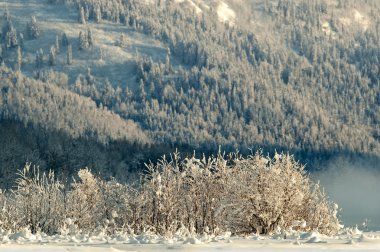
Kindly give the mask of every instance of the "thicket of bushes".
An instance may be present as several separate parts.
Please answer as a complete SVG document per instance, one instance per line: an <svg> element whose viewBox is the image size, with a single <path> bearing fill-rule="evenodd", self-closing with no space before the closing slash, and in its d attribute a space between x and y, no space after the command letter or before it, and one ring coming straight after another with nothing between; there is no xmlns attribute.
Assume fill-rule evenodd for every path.
<svg viewBox="0 0 380 252"><path fill-rule="evenodd" d="M318 185L311 182L300 164L295 161L292 156L276 154L273 159L264 158L260 153L244 158L237 154L226 157L222 155L200 159L194 157L181 159L176 152L168 159L164 157L156 164L147 164L147 172L141 176L138 186L120 184L115 181L105 181L95 177L88 169L83 169L78 172L78 177L70 183L58 181L52 172L45 174L29 164L19 173L18 186L15 190L0 193L0 229L14 231L27 227L33 232L39 231L49 234L91 233L97 230L112 234L118 231L137 234L149 231L162 235L171 236L179 230L185 231L189 234L217 234L226 230L236 234L252 232L266 234L280 230L297 229L307 231L315 230L327 234L337 233L339 226L336 205L329 201Z"/></svg>

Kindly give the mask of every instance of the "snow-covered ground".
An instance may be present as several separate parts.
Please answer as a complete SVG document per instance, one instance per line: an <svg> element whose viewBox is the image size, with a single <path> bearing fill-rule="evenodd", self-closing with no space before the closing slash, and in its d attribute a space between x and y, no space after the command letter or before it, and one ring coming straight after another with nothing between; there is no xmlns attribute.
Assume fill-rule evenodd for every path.
<svg viewBox="0 0 380 252"><path fill-rule="evenodd" d="M223 23L227 22L231 24L234 24L236 19L236 15L235 11L231 8L227 2L222 0L174 0L174 4L179 4L181 7L186 8L192 9L194 10L196 14L200 15L202 14L204 10L208 10L211 8L215 9L218 17L218 20ZM146 3L150 4L154 4L157 3L153 0L144 0Z"/></svg>
<svg viewBox="0 0 380 252"><path fill-rule="evenodd" d="M93 236L84 235L68 236L58 236L32 235L28 232L22 232L14 234L4 234L0 235L0 251L11 252L28 251L77 251L81 252L90 251L157 251L175 250L184 251L279 251L380 251L380 232L366 232L364 233L354 227L353 229L346 229L336 236L332 237L328 237L315 232L309 233L297 233L279 234L268 237L253 235L242 237L230 237L229 234L215 237L211 236L186 237L176 237L169 239L147 234L138 236L130 235L119 235L107 237L100 234Z"/></svg>

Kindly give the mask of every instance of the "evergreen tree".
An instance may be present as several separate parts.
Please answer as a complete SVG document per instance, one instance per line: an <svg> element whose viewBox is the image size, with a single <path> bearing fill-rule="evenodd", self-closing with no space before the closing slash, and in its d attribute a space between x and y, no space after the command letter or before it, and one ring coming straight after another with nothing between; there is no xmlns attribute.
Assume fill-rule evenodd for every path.
<svg viewBox="0 0 380 252"><path fill-rule="evenodd" d="M88 36L86 32L84 32L80 31L79 36L79 49L82 50L87 49L89 47Z"/></svg>
<svg viewBox="0 0 380 252"><path fill-rule="evenodd" d="M90 10L87 3L86 5L85 3L84 11L85 21L87 22L89 20L90 14Z"/></svg>
<svg viewBox="0 0 380 252"><path fill-rule="evenodd" d="M166 56L165 65L165 74L169 74L172 70L171 66L170 55L171 55L170 48L167 48Z"/></svg>
<svg viewBox="0 0 380 252"><path fill-rule="evenodd" d="M10 18L10 17L6 20L5 24L2 29L2 33L6 48L13 48L18 46L18 43L17 32Z"/></svg>
<svg viewBox="0 0 380 252"><path fill-rule="evenodd" d="M91 73L91 69L89 66L87 69L85 78L86 78L87 85L91 85L94 84L94 78Z"/></svg>
<svg viewBox="0 0 380 252"><path fill-rule="evenodd" d="M31 18L30 22L27 23L27 32L30 39L37 39L40 35L40 28L38 24L35 16L31 16Z"/></svg>
<svg viewBox="0 0 380 252"><path fill-rule="evenodd" d="M55 53L58 54L60 53L60 47L59 38L57 34L55 41L54 50L55 48Z"/></svg>
<svg viewBox="0 0 380 252"><path fill-rule="evenodd" d="M93 34L90 28L88 28L87 33L87 37L88 47L93 48L94 44L94 39Z"/></svg>
<svg viewBox="0 0 380 252"><path fill-rule="evenodd" d="M22 49L24 46L24 37L23 33L20 33L19 36L19 44Z"/></svg>
<svg viewBox="0 0 380 252"><path fill-rule="evenodd" d="M84 9L81 5L79 12L79 17L78 19L80 24L86 24L85 13Z"/></svg>
<svg viewBox="0 0 380 252"><path fill-rule="evenodd" d="M71 44L69 44L67 50L67 64L70 65L73 63L72 54L72 48Z"/></svg>
<svg viewBox="0 0 380 252"><path fill-rule="evenodd" d="M101 14L101 9L99 4L97 4L94 11L95 12L94 15L94 19L96 23L100 23L102 19Z"/></svg>
<svg viewBox="0 0 380 252"><path fill-rule="evenodd" d="M69 42L67 36L65 32L63 32L61 38L61 43L62 47L65 47L69 45Z"/></svg>
<svg viewBox="0 0 380 252"><path fill-rule="evenodd" d="M21 46L18 46L17 51L17 71L21 71L22 59L22 55Z"/></svg>
<svg viewBox="0 0 380 252"><path fill-rule="evenodd" d="M0 48L0 64L2 65L4 62L4 60L5 56L4 58L5 50L4 45L1 45Z"/></svg>
<svg viewBox="0 0 380 252"><path fill-rule="evenodd" d="M44 53L42 48L40 48L40 49L36 51L36 58L35 63L36 61L36 66L37 68L41 68L43 65L43 63Z"/></svg>
<svg viewBox="0 0 380 252"><path fill-rule="evenodd" d="M56 51L54 46L52 46L49 53L49 65L51 66L55 66L56 64Z"/></svg>
<svg viewBox="0 0 380 252"><path fill-rule="evenodd" d="M3 16L5 17L3 18L7 21L10 21L11 20L11 16L7 5L6 5Z"/></svg>
<svg viewBox="0 0 380 252"><path fill-rule="evenodd" d="M13 48L17 46L18 46L18 42L17 33L15 29L13 27L13 29L6 33L6 40L5 38L6 43L6 47L9 48Z"/></svg>

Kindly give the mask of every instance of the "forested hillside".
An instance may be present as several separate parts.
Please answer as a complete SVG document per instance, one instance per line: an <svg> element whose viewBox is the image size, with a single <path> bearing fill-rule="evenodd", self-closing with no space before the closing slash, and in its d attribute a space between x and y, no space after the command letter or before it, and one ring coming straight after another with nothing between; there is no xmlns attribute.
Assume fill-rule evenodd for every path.
<svg viewBox="0 0 380 252"><path fill-rule="evenodd" d="M120 162L124 164L129 160L119 153L127 153L121 146L138 146L145 151L134 162L140 163L175 148L185 151L215 152L219 148L247 152L249 148L262 148L266 151L282 150L295 153L298 158L317 168L320 162L338 154L353 156L380 157L380 2L373 0L346 1L320 0L298 0L196 1L189 5L184 1L60 0L38 1L17 0L0 3L4 11L1 23L2 46L0 59L3 63L1 73L2 97L2 132L9 132L11 125L40 132L59 132L58 141L73 141L79 138L85 141L93 141L107 153L110 143ZM42 145L30 149L45 153L53 147ZM61 152L69 160L70 152L68 148ZM39 162L46 163L47 157L43 155ZM9 154L5 160L18 159ZM23 150L22 143L18 141L18 149ZM32 9L29 16L24 8ZM16 138L17 130L10 135ZM53 161L46 166L55 166ZM83 158L79 165L85 165Z"/></svg>

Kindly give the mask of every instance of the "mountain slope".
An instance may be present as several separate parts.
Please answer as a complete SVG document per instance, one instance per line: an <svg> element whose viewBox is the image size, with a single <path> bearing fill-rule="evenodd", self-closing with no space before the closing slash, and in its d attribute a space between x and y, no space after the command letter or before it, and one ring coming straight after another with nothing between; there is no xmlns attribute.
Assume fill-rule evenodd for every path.
<svg viewBox="0 0 380 252"><path fill-rule="evenodd" d="M6 188L13 186L12 180L17 176L16 171L22 167L26 162L31 162L43 169L54 169L58 176L69 177L77 170L86 166L105 177L113 176L118 178L122 181L127 181L133 176L128 174L140 169L141 162L145 161L143 146L145 149L150 140L137 124L129 120L123 120L119 116L103 107L98 107L95 102L88 98L80 96L68 90L63 89L51 83L46 83L28 78L19 73L15 73L4 67L0 67L0 132L1 138L0 145L2 149L0 156L0 184Z"/></svg>
<svg viewBox="0 0 380 252"><path fill-rule="evenodd" d="M29 79L20 74L16 74L5 68L0 68L0 89L2 93L0 101L2 119L18 120L25 125L31 124L35 127L40 127L56 131L62 131L74 138L82 137L87 138L95 137L99 141L104 143L114 140L125 140L133 142L149 143L149 141L147 137L135 123L129 120L123 120L117 115L107 110L106 108L98 107L94 101L53 85L39 81Z"/></svg>
<svg viewBox="0 0 380 252"><path fill-rule="evenodd" d="M140 127L154 146L166 146L157 152L163 152L176 147L186 151L196 148L206 152L214 152L220 147L229 150L263 147L266 151L282 150L296 153L298 158L313 164L312 160L325 160L337 154L380 156L380 122L379 21L376 10L380 10L380 5L375 1L322 1L259 0L243 1L234 0L206 1L108 1L98 0L56 1L16 0L8 3L9 14L1 20L3 45L2 58L5 64L17 70L19 51L9 38L13 33L20 41L20 31L26 34L27 23L31 20L27 13L35 14L41 33L37 38L25 37L22 47L21 71L27 76L37 78L47 85L59 86L65 92L76 93L80 100L91 101L96 108L104 107L121 117L120 122L131 120ZM72 63L67 65L66 58L69 50L62 33L66 34L72 47ZM42 60L36 60L36 52L41 47L44 52ZM55 52L57 35L60 52ZM72 103L73 110L79 109Z"/></svg>

